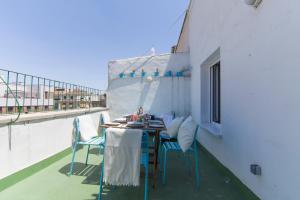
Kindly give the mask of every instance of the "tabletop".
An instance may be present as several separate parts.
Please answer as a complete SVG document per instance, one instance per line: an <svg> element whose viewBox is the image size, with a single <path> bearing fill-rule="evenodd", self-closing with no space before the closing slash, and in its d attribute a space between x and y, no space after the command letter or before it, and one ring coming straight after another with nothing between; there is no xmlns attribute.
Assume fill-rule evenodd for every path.
<svg viewBox="0 0 300 200"><path fill-rule="evenodd" d="M161 119L158 120L162 122L163 127L153 127L149 124L152 124L146 121L142 126L135 127L131 126L130 125L129 127L127 122L125 123L119 123L119 125L106 124L100 125L100 127L107 128L112 128L129 129L139 129L151 131L158 131L156 130L161 131L166 130L166 127L163 120Z"/></svg>

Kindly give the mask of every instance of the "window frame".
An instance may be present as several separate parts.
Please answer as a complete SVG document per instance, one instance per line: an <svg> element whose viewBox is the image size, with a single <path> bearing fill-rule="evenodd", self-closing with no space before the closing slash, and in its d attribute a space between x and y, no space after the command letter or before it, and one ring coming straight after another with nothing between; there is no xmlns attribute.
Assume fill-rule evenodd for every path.
<svg viewBox="0 0 300 200"><path fill-rule="evenodd" d="M212 123L221 124L221 63L219 60L218 62L211 66L210 69L210 122Z"/></svg>
<svg viewBox="0 0 300 200"><path fill-rule="evenodd" d="M200 100L201 103L200 108L201 121L200 125L202 128L206 130L213 135L218 137L222 137L222 119L221 117L222 113L222 109L221 105L222 103L221 99L222 95L221 93L222 89L222 81L221 83L222 75L221 77L222 69L222 63L220 53L220 48L216 50L201 64L200 69L200 95L201 93ZM211 67L212 67L220 62L219 73L220 77L219 78L219 104L220 106L219 111L220 123L215 122L212 117L212 105L211 78Z"/></svg>

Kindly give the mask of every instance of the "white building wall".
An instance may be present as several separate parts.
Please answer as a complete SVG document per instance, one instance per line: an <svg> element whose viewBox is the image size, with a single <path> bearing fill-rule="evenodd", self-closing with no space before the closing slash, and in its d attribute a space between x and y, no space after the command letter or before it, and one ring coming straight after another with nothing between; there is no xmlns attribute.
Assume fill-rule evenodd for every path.
<svg viewBox="0 0 300 200"><path fill-rule="evenodd" d="M264 0L261 6L257 9L247 6L243 0L193 0L191 7L189 29L190 61L192 66L191 91L191 107L193 117L200 123L201 119L200 82L200 66L219 46L221 51L221 98L222 138L215 137L207 131L202 130L198 136L200 142L244 183L262 199L267 200L300 200L300 178L299 174L300 164L299 126L300 122L300 95L299 90L300 58L299 54L300 30L299 22L300 16L300 1L294 0L285 1L279 0ZM259 163L262 168L262 176L255 176L251 174L249 169L251 163Z"/></svg>
<svg viewBox="0 0 300 200"><path fill-rule="evenodd" d="M41 122L35 123L12 125L11 130L11 150L9 147L9 126L0 127L0 179L10 175L60 152L70 147L71 147L72 141L73 126L74 116L65 118L44 120ZM100 116L100 112L90 114L95 122L99 122Z"/></svg>

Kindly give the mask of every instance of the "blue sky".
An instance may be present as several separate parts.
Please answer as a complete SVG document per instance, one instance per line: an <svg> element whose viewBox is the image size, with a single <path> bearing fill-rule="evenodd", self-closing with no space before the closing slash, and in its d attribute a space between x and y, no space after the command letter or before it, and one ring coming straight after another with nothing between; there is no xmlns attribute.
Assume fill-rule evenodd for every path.
<svg viewBox="0 0 300 200"><path fill-rule="evenodd" d="M154 45L157 53L169 52L172 45L176 44L182 23L183 18L182 14L188 5L188 0L0 0L0 68L7 69L54 79L88 86L101 89L106 89L107 83L107 61L115 59L133 57L142 55ZM176 19L181 16L180 20Z"/></svg>

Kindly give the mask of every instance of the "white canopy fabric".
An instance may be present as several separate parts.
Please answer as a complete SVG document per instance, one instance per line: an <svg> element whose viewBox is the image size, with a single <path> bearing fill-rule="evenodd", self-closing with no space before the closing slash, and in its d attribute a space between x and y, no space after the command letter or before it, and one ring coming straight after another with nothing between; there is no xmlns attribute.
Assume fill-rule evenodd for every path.
<svg viewBox="0 0 300 200"><path fill-rule="evenodd" d="M157 114L169 113L174 111L177 116L186 115L190 113L190 76L179 77L173 76L164 76L167 71L172 71L173 75L178 72L189 68L189 56L185 53L178 54L165 54L161 55L140 57L111 61L108 66L109 78L107 94L107 104L110 109L110 112L112 119L120 117L126 114L136 112L141 105L146 113ZM159 77L153 76L157 69L159 73ZM135 76L131 78L130 74L135 69ZM141 77L142 73L142 69L146 73L145 77ZM125 77L120 79L120 73L124 73ZM146 77L151 76L150 80Z"/></svg>

